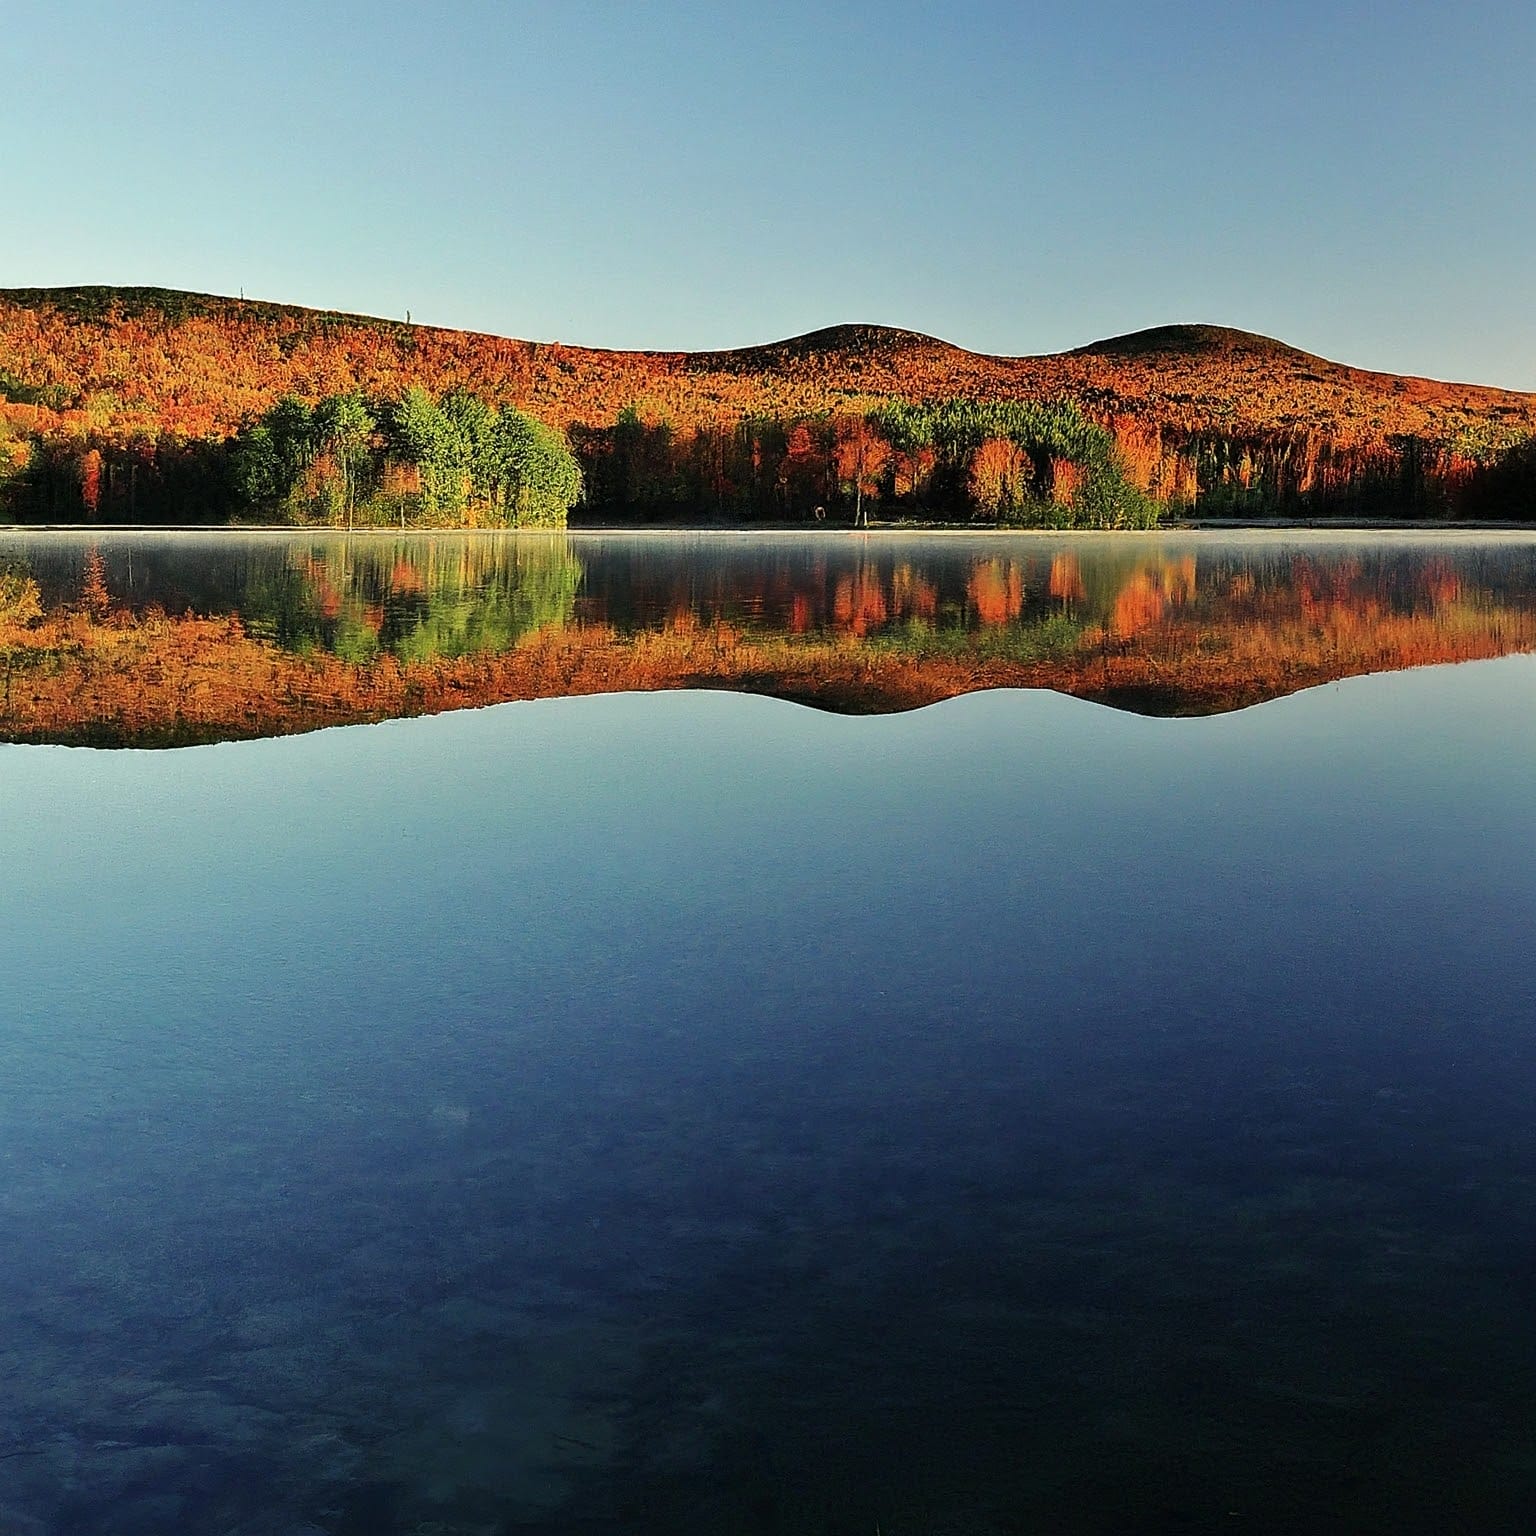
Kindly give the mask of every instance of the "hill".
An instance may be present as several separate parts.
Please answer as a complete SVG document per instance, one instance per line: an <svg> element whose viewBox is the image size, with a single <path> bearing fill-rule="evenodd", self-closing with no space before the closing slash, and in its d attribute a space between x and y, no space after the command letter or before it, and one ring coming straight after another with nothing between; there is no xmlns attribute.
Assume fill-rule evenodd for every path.
<svg viewBox="0 0 1536 1536"><path fill-rule="evenodd" d="M881 394L917 401L967 395L1028 400L1068 393L1102 407L1189 429L1246 430L1301 425L1335 434L1412 434L1445 438L1494 418L1536 431L1536 395L1376 373L1332 363L1265 337L1219 326L1166 325L1047 356L1005 357L973 353L919 333L873 325L842 325L763 345L699 353L617 351L526 341L281 304L151 288L0 289L0 380L61 405L197 434L226 432L285 392L312 394L343 388L380 392L407 380L439 390L460 386L534 410L559 425L607 423L625 406L645 398L681 425L714 422L736 415L831 408L851 398Z"/></svg>
<svg viewBox="0 0 1536 1536"><path fill-rule="evenodd" d="M871 325L844 325L742 349L693 353L615 351L513 339L289 305L153 288L78 287L0 289L0 452L20 467L39 442L74 441L110 455L134 443L219 442L288 393L310 400L351 391L382 399L419 384L436 394L456 388L532 414L591 443L625 412L676 435L730 432L755 419L786 423L871 410L887 402L926 404L956 399L1029 404L1067 399L1113 434L1153 494L1186 498L1224 487L1245 491L1272 481L1276 490L1350 481L1358 466L1430 460L1459 483L1536 436L1536 395L1371 372L1324 360L1268 338L1213 325L1166 325L1047 356L1005 357L973 353L920 333Z"/></svg>

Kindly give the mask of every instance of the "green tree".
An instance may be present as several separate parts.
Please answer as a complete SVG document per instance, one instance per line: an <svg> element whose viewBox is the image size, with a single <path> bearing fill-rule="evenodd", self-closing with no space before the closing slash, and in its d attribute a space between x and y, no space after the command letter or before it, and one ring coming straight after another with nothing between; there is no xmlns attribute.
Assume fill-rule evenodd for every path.
<svg viewBox="0 0 1536 1536"><path fill-rule="evenodd" d="M914 508L922 508L921 486L924 476L925 459L934 447L934 424L931 410L899 401L893 401L875 410L870 417L871 424L889 445L893 452L905 466ZM893 484L899 473L899 464L893 473Z"/></svg>
<svg viewBox="0 0 1536 1536"><path fill-rule="evenodd" d="M230 448L230 482L237 505L247 508L266 508L292 503L316 453L313 411L302 399L286 395L237 434Z"/></svg>
<svg viewBox="0 0 1536 1536"><path fill-rule="evenodd" d="M411 386L385 413L385 431L388 450L416 468L421 482L421 510L429 516L443 510L462 510L462 503L457 499L462 487L455 481L458 457L455 429L439 405L423 387Z"/></svg>
<svg viewBox="0 0 1536 1536"><path fill-rule="evenodd" d="M314 409L313 427L317 450L330 456L332 472L323 491L336 521L343 512L350 528L354 515L360 478L370 462L376 423L361 395L354 392L325 397Z"/></svg>
<svg viewBox="0 0 1536 1536"><path fill-rule="evenodd" d="M461 389L454 389L442 398L439 409L449 431L453 473L457 478L461 506L466 502L490 503L493 498L497 481L497 457L494 441L497 413L480 398Z"/></svg>
<svg viewBox="0 0 1536 1536"><path fill-rule="evenodd" d="M581 471L562 432L508 406L497 415L490 445L499 520L519 526L564 527L570 508L579 500L582 490Z"/></svg>

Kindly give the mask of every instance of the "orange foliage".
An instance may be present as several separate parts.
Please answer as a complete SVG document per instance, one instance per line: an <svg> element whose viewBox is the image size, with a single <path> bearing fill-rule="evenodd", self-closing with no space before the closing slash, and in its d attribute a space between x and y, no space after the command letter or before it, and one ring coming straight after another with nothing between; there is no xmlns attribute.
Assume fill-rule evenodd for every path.
<svg viewBox="0 0 1536 1536"><path fill-rule="evenodd" d="M1020 447L1010 439L991 438L982 442L973 453L969 468L969 488L972 501L981 511L994 516L1020 506L1025 498L1029 460Z"/></svg>
<svg viewBox="0 0 1536 1536"><path fill-rule="evenodd" d="M838 627L852 634L862 636L886 621L890 611L885 590L878 574L872 571L861 570L854 575L840 577L836 583L833 606L833 616Z"/></svg>
<svg viewBox="0 0 1536 1536"><path fill-rule="evenodd" d="M898 452L893 454L893 494L898 497L919 497L923 486L931 477L937 462L937 454L932 447L921 447L909 452Z"/></svg>
<svg viewBox="0 0 1536 1536"><path fill-rule="evenodd" d="M1196 586L1196 564L1193 555L1176 560L1160 560L1155 565L1138 570L1122 588L1115 600L1110 623L1111 633L1121 637L1132 636L1161 620L1172 606L1186 604L1194 598Z"/></svg>
<svg viewBox="0 0 1536 1536"><path fill-rule="evenodd" d="M395 397L413 383L440 392L460 386L495 404L512 404L559 425L611 423L622 408L643 401L646 416L685 428L734 424L750 416L784 417L850 409L888 397L916 401L956 398L1046 400L1063 395L1095 403L1139 483L1159 477L1163 494L1188 473L1172 458L1169 435L1295 433L1312 445L1297 472L1308 486L1327 478L1324 445L1382 451L1394 435L1448 441L1470 424L1494 422L1517 434L1536 432L1536 398L1515 392L1376 374L1325 361L1269 339L1215 327L1167 327L1052 356L1003 358L970 353L912 332L851 325L729 353L623 352L524 341L264 303L140 290L12 290L0 290L0 372L61 395L65 408L4 404L5 419L33 434L98 434L104 443L223 436L288 392L308 398L345 390ZM1451 484L1469 471L1467 461L1442 466Z"/></svg>
<svg viewBox="0 0 1536 1536"><path fill-rule="evenodd" d="M394 564L390 577L390 590L396 595L419 593L424 589L423 577L416 567L403 557Z"/></svg>
<svg viewBox="0 0 1536 1536"><path fill-rule="evenodd" d="M1191 507L1197 502L1199 490L1197 465L1190 456L1174 453L1167 462L1168 479L1166 485L1166 493L1171 500Z"/></svg>
<svg viewBox="0 0 1536 1536"><path fill-rule="evenodd" d="M80 598L80 607L84 612L99 617L107 613L112 604L105 580L105 565L99 549L93 545L86 553Z"/></svg>
<svg viewBox="0 0 1536 1536"><path fill-rule="evenodd" d="M1165 593L1174 604L1187 604L1195 599L1197 587L1197 564L1195 556L1191 554L1175 559L1164 559L1159 561L1160 576Z"/></svg>
<svg viewBox="0 0 1536 1536"><path fill-rule="evenodd" d="M893 608L901 616L930 622L936 617L938 609L938 593L932 582L916 574L908 564L901 564L893 572L891 587Z"/></svg>
<svg viewBox="0 0 1536 1536"><path fill-rule="evenodd" d="M1156 425L1139 421L1134 417L1118 415L1111 419L1110 428L1116 449L1128 479L1140 490L1150 492L1159 489L1163 474L1164 457L1161 433Z"/></svg>
<svg viewBox="0 0 1536 1536"><path fill-rule="evenodd" d="M1069 459L1052 457L1050 462L1051 476L1051 500L1057 504L1065 506L1071 503L1085 477L1082 467Z"/></svg>
<svg viewBox="0 0 1536 1536"><path fill-rule="evenodd" d="M1114 634L1124 637L1133 635L1162 619L1167 606L1167 600L1160 587L1147 572L1139 572L1122 589L1116 599L1111 620L1111 629Z"/></svg>
<svg viewBox="0 0 1536 1536"><path fill-rule="evenodd" d="M102 455L94 446L84 454L80 463L81 487L81 500L88 514L94 517L98 511L101 493Z"/></svg>

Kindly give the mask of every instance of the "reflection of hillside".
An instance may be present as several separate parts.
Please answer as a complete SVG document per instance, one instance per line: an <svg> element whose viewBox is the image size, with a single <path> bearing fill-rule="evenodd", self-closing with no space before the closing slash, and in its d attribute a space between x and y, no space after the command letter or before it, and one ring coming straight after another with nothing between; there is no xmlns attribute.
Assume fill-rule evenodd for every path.
<svg viewBox="0 0 1536 1536"><path fill-rule="evenodd" d="M339 549L302 552L279 578L250 593L245 619L117 612L94 591L39 618L29 605L0 624L0 732L6 739L152 745L277 734L514 699L635 689L721 687L781 696L853 713L905 709L988 686L1045 687L1156 714L1220 712L1345 675L1536 650L1536 601L1527 585L1478 580L1444 560L1203 562L1146 552L1085 564L1059 554L1035 560L988 557L939 576L899 563L826 573L821 585L792 591L776 573L723 590L649 592L650 624L577 621L579 566L559 539L493 558L472 546L406 554L383 543L363 558Z"/></svg>

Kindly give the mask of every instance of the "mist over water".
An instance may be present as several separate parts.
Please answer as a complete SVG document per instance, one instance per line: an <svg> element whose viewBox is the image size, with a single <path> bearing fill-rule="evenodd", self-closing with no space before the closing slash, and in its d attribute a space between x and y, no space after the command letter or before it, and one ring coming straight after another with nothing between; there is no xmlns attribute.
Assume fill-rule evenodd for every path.
<svg viewBox="0 0 1536 1536"><path fill-rule="evenodd" d="M701 625L724 620L766 632L902 633L915 623L935 630L979 632L1054 616L1128 632L1192 607L1215 625L1240 626L1255 596L1371 601L1393 613L1530 601L1536 584L1536 534L1287 532L1114 534L956 533L867 534L635 533L430 534L198 531L168 533L0 530L0 559L33 573L48 607L77 600L91 549L99 552L109 596L128 612L238 614L254 633L290 646L318 646L345 654L365 642L347 630L372 626L368 648L410 656L438 650L483 650L515 640L518 634L484 622L486 613L520 600L526 627L612 625L625 632L670 626L684 616ZM443 637L443 612L466 608L480 617L484 629Z"/></svg>

